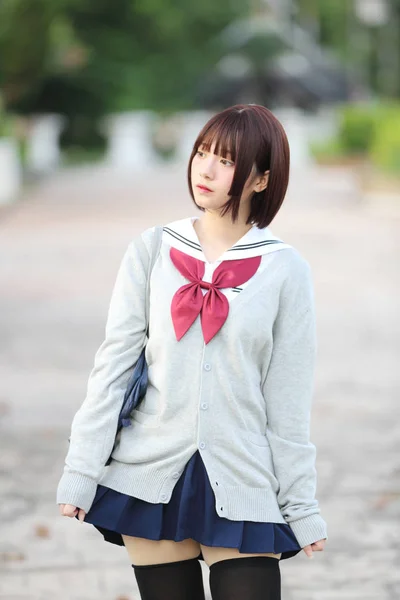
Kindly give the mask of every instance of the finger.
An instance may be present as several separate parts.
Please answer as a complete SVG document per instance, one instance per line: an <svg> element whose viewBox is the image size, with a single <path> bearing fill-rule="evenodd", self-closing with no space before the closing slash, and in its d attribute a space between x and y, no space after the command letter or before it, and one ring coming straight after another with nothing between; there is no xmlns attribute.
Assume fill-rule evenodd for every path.
<svg viewBox="0 0 400 600"><path fill-rule="evenodd" d="M85 511L83 509L79 509L78 516L79 521L82 522L83 522L86 515Z"/></svg>
<svg viewBox="0 0 400 600"><path fill-rule="evenodd" d="M314 543L313 542L312 547L313 549L318 551L322 551L324 548L324 542L322 541L318 541Z"/></svg>
<svg viewBox="0 0 400 600"><path fill-rule="evenodd" d="M312 545L309 545L303 548L303 549L308 558L314 559L313 552L311 546Z"/></svg>

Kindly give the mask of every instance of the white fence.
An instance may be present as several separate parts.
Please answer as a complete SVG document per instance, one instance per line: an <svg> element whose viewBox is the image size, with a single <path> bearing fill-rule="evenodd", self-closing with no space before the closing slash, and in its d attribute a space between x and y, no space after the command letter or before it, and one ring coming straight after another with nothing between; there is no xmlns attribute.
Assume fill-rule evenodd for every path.
<svg viewBox="0 0 400 600"><path fill-rule="evenodd" d="M167 119L162 119L150 111L138 111L111 115L103 119L100 127L107 140L107 148L105 156L105 164L117 170L141 172L148 168L152 169L165 161L163 154L167 153L169 162L182 163L187 161L198 133L213 113L206 111L196 111L176 113ZM315 115L310 116L297 109L291 108L273 110L284 126L288 136L291 150L291 164L294 169L307 167L313 162L309 147L311 141L326 139L335 133L337 126L334 109L325 108ZM26 162L27 171L36 175L46 175L59 168L61 156L59 139L66 120L58 115L50 114L32 117L28 131ZM0 138L0 203L10 202L17 197L21 182L17 150L12 140Z"/></svg>

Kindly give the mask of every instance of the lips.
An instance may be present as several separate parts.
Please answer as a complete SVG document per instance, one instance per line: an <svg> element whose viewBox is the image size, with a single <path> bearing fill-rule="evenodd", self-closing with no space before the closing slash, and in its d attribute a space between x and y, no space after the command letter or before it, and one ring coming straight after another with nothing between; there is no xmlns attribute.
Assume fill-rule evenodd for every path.
<svg viewBox="0 0 400 600"><path fill-rule="evenodd" d="M212 192L212 190L206 186L200 184L195 187L199 188L200 190Z"/></svg>

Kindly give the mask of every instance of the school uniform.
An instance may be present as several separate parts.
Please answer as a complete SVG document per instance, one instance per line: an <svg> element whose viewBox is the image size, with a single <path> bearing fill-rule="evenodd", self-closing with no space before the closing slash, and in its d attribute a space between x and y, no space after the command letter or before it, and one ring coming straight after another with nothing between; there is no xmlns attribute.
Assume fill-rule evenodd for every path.
<svg viewBox="0 0 400 600"><path fill-rule="evenodd" d="M122 534L154 539L194 539L205 545L239 548L242 553L265 552L282 553L282 559L295 555L306 545L328 536L316 498L315 447L310 440L310 420L316 347L314 297L309 265L297 250L277 239L268 228L253 227L215 263L207 262L193 226L193 217L164 225L159 253L151 272L149 302L149 337L146 347L149 383L145 398L132 415L132 426L121 430L109 467L104 465L113 447L119 413L128 379L146 341L146 281L155 229L148 229L130 244L120 265L110 304L105 339L96 354L85 400L74 417L65 468L57 492L57 503L73 504L87 511L85 520L99 529L107 541L122 545Z"/></svg>

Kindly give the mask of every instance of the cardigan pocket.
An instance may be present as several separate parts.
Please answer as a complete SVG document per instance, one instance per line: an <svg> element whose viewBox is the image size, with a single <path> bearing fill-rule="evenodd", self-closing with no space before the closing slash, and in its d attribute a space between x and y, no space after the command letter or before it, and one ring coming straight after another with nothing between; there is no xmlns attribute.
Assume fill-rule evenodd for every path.
<svg viewBox="0 0 400 600"><path fill-rule="evenodd" d="M247 432L247 439L252 443L257 446L266 447L264 446L269 446L269 442L267 436L264 434L257 433L251 432Z"/></svg>
<svg viewBox="0 0 400 600"><path fill-rule="evenodd" d="M260 469L265 473L266 469L268 472L267 476L270 486L276 495L279 491L280 485L275 471L271 446L266 434L255 433L253 432L248 432L247 439L250 443L248 447L250 453L260 464Z"/></svg>

